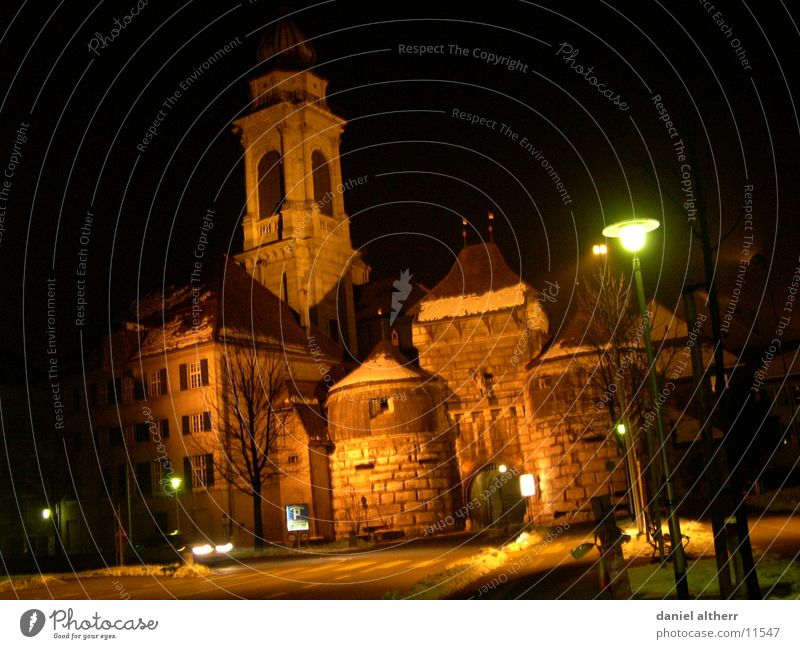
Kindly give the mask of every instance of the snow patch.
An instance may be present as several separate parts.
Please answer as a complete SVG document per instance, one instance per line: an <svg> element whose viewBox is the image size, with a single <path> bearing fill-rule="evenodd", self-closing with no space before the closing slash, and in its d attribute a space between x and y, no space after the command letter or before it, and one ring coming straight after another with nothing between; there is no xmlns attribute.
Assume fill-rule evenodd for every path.
<svg viewBox="0 0 800 649"><path fill-rule="evenodd" d="M471 294L459 296L428 299L421 300L418 321L424 322L454 318L485 313L524 305L526 292L528 288L526 284L520 283L512 286L486 292L482 294Z"/></svg>

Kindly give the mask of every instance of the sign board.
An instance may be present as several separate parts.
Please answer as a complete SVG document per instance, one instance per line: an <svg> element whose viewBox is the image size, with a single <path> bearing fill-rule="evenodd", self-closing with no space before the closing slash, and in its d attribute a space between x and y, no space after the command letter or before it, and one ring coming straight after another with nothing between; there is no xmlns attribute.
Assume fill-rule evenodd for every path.
<svg viewBox="0 0 800 649"><path fill-rule="evenodd" d="M301 531L305 531L309 530L308 510L308 504L291 504L285 506L286 514L286 527L288 532Z"/></svg>

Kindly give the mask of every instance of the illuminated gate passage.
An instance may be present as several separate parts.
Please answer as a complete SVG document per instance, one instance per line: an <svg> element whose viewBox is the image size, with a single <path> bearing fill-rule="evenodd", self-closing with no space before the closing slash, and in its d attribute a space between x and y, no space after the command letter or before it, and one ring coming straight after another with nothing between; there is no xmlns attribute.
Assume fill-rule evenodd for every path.
<svg viewBox="0 0 800 649"><path fill-rule="evenodd" d="M523 523L526 509L526 503L520 492L518 474L508 469L503 464L498 465L490 464L475 475L470 485L468 494L469 502L473 504L470 513L473 523L477 527L485 527L494 526L501 527Z"/></svg>

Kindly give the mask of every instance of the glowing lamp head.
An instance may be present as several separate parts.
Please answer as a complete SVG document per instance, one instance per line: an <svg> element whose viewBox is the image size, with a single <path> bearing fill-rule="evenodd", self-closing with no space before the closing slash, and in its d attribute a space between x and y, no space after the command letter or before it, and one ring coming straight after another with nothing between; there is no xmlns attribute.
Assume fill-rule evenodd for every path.
<svg viewBox="0 0 800 649"><path fill-rule="evenodd" d="M535 487L535 479L533 474L521 474L519 480L520 492L523 497L527 497L534 496L536 492Z"/></svg>
<svg viewBox="0 0 800 649"><path fill-rule="evenodd" d="M632 252L637 252L643 248L645 243L647 233L658 228L660 224L656 219L631 219L612 224L603 229L602 233L604 237L620 239L623 247Z"/></svg>
<svg viewBox="0 0 800 649"><path fill-rule="evenodd" d="M626 426L624 423L618 423L616 427L617 433L620 435L625 435L627 431Z"/></svg>
<svg viewBox="0 0 800 649"><path fill-rule="evenodd" d="M182 483L182 479L178 477L174 477L170 478L170 485L173 490L173 491L177 491L180 487Z"/></svg>
<svg viewBox="0 0 800 649"><path fill-rule="evenodd" d="M52 517L52 512L50 508L45 508L41 510L41 515L44 520L48 520Z"/></svg>
<svg viewBox="0 0 800 649"><path fill-rule="evenodd" d="M607 254L607 246L604 244L595 244L592 249L594 255L598 256Z"/></svg>
<svg viewBox="0 0 800 649"><path fill-rule="evenodd" d="M500 464L498 467L498 472L502 474L506 473L508 469L506 465L504 464Z"/></svg>

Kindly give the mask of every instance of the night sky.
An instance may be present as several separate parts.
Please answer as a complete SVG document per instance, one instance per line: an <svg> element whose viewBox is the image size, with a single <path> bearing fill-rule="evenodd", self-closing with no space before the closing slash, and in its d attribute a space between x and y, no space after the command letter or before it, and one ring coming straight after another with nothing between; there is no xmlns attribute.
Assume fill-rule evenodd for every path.
<svg viewBox="0 0 800 649"><path fill-rule="evenodd" d="M208 255L240 252L244 193L240 145L230 126L248 108L247 80L257 74L255 51L261 31L289 12L317 51L316 73L329 79L329 105L349 122L341 150L344 179L368 178L345 196L354 246L363 250L375 277L396 276L406 267L429 288L445 275L462 244L461 216L468 218L470 243L487 236L487 211L496 213L495 237L510 265L537 288L557 279L563 288L553 309L551 333L556 334L579 277L591 264L591 245L599 241L602 225L633 215L655 217L664 224L642 255L648 289L672 307L680 298L680 285L702 280L698 243L690 240L680 165L687 164L696 206L703 197L713 239L730 234L718 250L718 281L723 297L733 286L744 238L753 234L752 253L761 252L767 264L749 267L737 317L747 328L755 317L762 333L772 328L768 295L781 305L798 258L798 116L791 92L797 85L798 23L782 2L492 2L473 8L457 2L360 3L337 0L316 4L256 2L145 3L123 0L97 4L30 2L18 7L4 3L0 20L1 81L0 182L0 256L3 300L2 349L7 368L26 355L34 369L46 346L47 279L56 278L59 340L65 353L76 348L76 269L86 261L85 339L103 334L137 293L165 283L186 282L203 216L212 205L217 215ZM233 42L230 52L205 70L198 67L220 48ZM752 185L752 219L741 219L747 185ZM549 162L566 190L560 194L541 162ZM143 151L137 149L154 121L160 122ZM88 211L92 216L90 239L80 242ZM616 246L614 263L627 270L627 259ZM186 88L168 109L163 105L182 85Z"/></svg>

